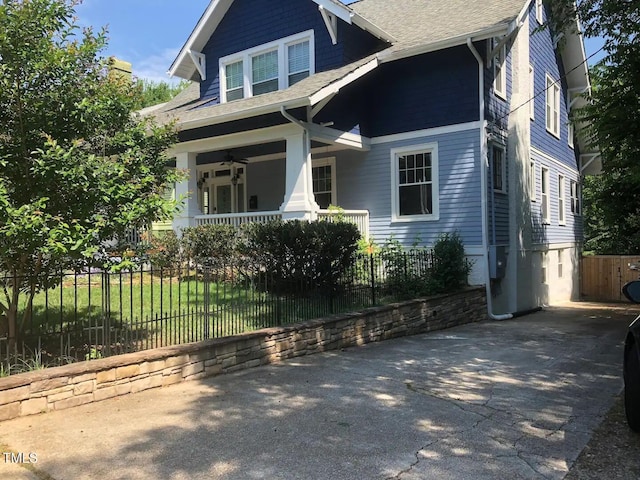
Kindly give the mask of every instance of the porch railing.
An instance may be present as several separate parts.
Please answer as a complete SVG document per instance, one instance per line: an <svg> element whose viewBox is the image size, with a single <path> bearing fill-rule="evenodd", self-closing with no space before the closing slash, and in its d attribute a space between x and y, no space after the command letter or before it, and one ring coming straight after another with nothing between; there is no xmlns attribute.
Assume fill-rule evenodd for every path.
<svg viewBox="0 0 640 480"><path fill-rule="evenodd" d="M356 225L362 236L367 241L369 237L369 212L366 210L318 210L318 219L325 219L330 221L335 220L345 221Z"/></svg>
<svg viewBox="0 0 640 480"><path fill-rule="evenodd" d="M237 213L229 214L200 215L195 217L197 225L218 224L227 224L236 227L246 223L264 223L272 220L281 219L283 214L279 211L265 211L263 212ZM358 228L363 238L368 240L369 236L369 212L366 210L318 210L318 218L330 221L345 221L355 224Z"/></svg>
<svg viewBox="0 0 640 480"><path fill-rule="evenodd" d="M282 218L282 213L278 211L265 211L261 212L240 213L226 214L202 215L195 217L197 225L218 224L227 224L236 227L246 223L263 223Z"/></svg>

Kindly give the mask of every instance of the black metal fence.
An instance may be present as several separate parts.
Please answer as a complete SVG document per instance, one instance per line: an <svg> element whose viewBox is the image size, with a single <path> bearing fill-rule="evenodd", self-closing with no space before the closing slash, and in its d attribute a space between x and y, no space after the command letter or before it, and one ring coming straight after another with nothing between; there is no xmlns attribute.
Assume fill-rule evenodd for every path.
<svg viewBox="0 0 640 480"><path fill-rule="evenodd" d="M12 366L14 371L98 358L130 352L233 335L266 327L284 325L397 300L427 292L429 272L433 264L432 251L419 250L406 252L388 252L355 256L349 265L318 282L306 275L302 278L276 278L263 268L230 262L204 268L194 265L166 270L144 268L134 271L111 273L97 269L62 273L55 280L56 287L36 294L30 303L25 301L19 306L17 318L22 318L28 309L31 313L13 336L9 335L8 316L0 316L0 364L4 365L0 375ZM0 279L5 288L16 280L6 276Z"/></svg>

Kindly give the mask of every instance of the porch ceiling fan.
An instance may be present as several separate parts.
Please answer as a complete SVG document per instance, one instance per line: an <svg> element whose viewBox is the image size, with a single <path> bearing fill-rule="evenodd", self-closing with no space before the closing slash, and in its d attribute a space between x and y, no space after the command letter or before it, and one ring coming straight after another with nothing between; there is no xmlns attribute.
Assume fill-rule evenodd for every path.
<svg viewBox="0 0 640 480"><path fill-rule="evenodd" d="M227 165L231 166L235 163L243 164L246 165L249 161L249 159L243 158L237 158L236 159L234 155L232 155L231 150L228 150L223 160L220 165Z"/></svg>

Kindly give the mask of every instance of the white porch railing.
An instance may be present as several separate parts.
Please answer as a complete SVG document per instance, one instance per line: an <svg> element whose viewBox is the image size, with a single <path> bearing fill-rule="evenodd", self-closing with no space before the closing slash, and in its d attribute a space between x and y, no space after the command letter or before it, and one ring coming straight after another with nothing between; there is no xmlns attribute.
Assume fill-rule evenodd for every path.
<svg viewBox="0 0 640 480"><path fill-rule="evenodd" d="M201 215L195 217L196 225L219 224L227 224L235 227L247 223L263 223L282 218L282 213L278 211L265 211L260 212L225 214ZM356 225L364 239L368 241L369 235L369 212L365 210L318 210L318 218L330 221L339 219Z"/></svg>
<svg viewBox="0 0 640 480"><path fill-rule="evenodd" d="M355 224L365 240L369 240L369 212L366 210L318 210L318 219L325 219L331 221L334 219L339 219L343 221Z"/></svg>
<svg viewBox="0 0 640 480"><path fill-rule="evenodd" d="M264 211L262 212L239 213L227 214L201 215L195 217L196 225L219 224L227 224L236 227L246 223L265 223L271 220L282 219L282 213L278 211Z"/></svg>

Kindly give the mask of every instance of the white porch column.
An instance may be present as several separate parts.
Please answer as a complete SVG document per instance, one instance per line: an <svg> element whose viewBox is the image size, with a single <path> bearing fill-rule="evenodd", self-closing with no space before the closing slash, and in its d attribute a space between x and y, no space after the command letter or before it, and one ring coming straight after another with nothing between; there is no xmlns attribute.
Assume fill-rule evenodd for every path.
<svg viewBox="0 0 640 480"><path fill-rule="evenodd" d="M196 153L187 152L176 154L176 169L181 170L188 171L188 177L182 181L176 184L176 200L184 199L183 207L179 213L174 217L173 224L173 228L179 232L181 229L195 225L195 216L201 214L198 204L198 197L196 161Z"/></svg>
<svg viewBox="0 0 640 480"><path fill-rule="evenodd" d="M311 153L309 135L302 129L299 133L286 137L286 176L284 201L280 208L284 219L301 219L314 220L317 215L318 206L313 196Z"/></svg>

